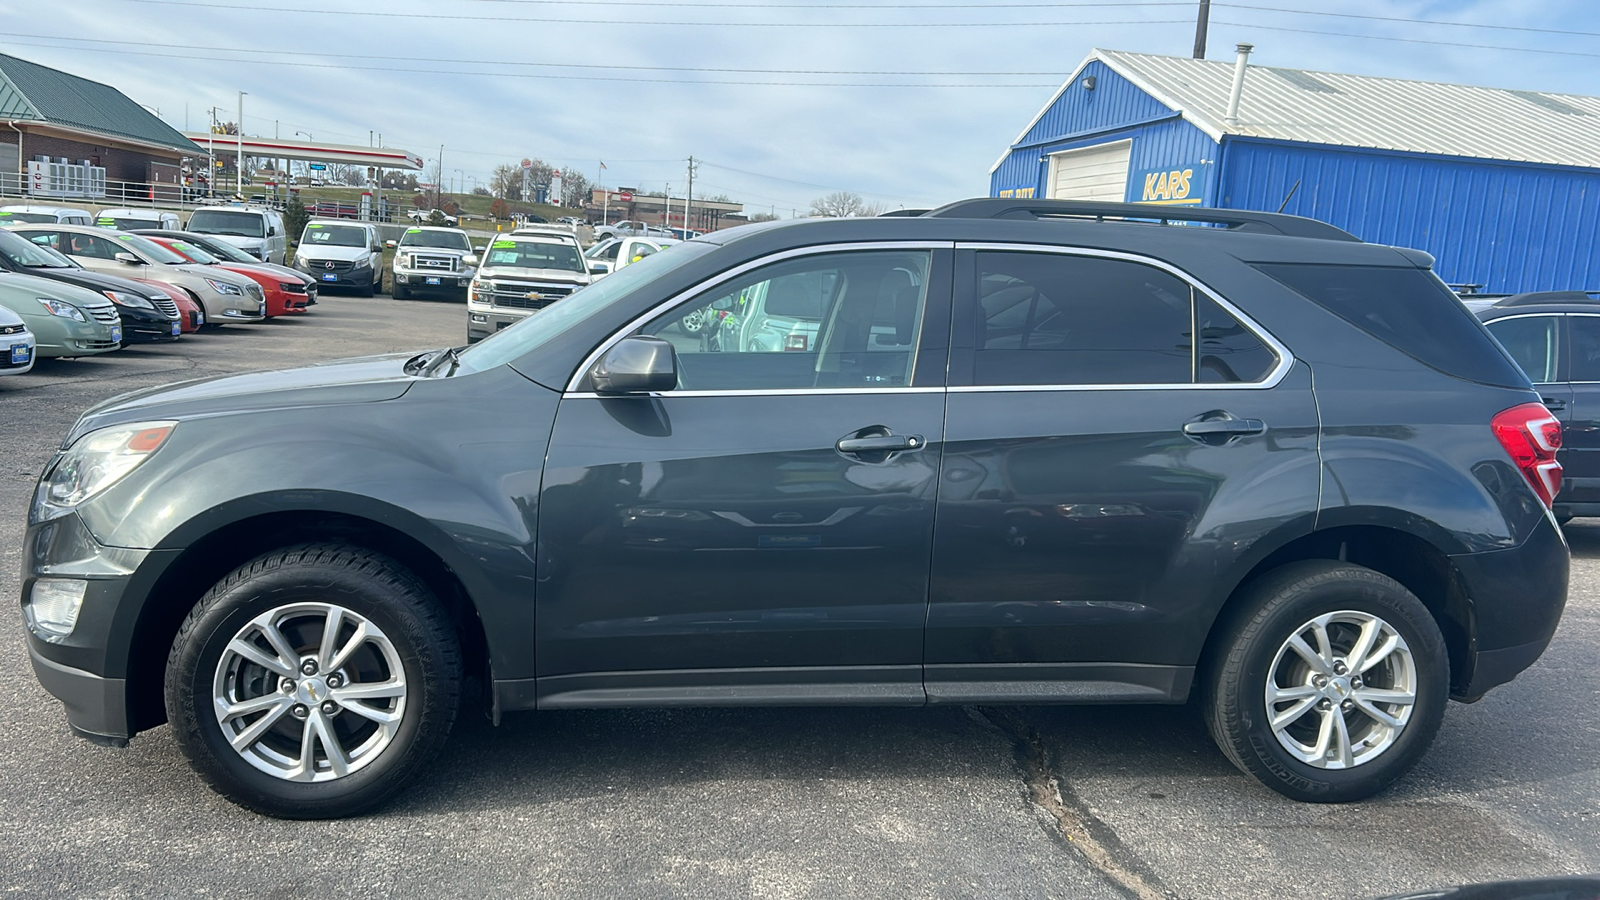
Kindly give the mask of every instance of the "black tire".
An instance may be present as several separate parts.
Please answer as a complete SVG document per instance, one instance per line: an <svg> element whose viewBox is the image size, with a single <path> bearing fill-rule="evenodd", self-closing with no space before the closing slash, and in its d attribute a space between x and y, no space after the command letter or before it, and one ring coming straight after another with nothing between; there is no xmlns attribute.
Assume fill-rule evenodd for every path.
<svg viewBox="0 0 1600 900"><path fill-rule="evenodd" d="M349 816L378 805L395 795L435 757L453 726L459 702L462 662L456 634L425 585L401 565L378 553L338 544L309 544L270 552L236 569L207 591L183 623L169 655L165 683L166 707L175 735L191 764L216 791L241 806L280 818L315 819ZM253 665L229 649L236 636L253 642L266 636L248 629L270 613L284 615L289 626L279 631L305 663L315 660L321 636L310 613L281 613L297 604L335 606L351 617L339 635L353 634L355 620L365 620L389 644L386 657L362 642L336 672L295 678L314 700L302 700L290 681L260 665L231 683L257 686L253 700L273 700L282 692L284 701L316 704L319 687L326 716L304 705L275 710L274 724L248 746L256 763L232 747L214 709L214 686L222 676L225 651L243 673ZM310 715L357 748L339 758L352 767L348 774L317 782L294 781L259 767L261 757L274 749L306 759L306 751L292 749L312 727ZM384 728L334 702L338 689L395 679L391 666L404 675L402 699L379 701L400 714L384 744L374 744L369 758L360 755L360 745ZM310 744L311 770L325 776L333 773L327 742ZM373 661L387 672L374 679L363 675L363 665ZM258 719L231 719L245 731L272 714L264 711Z"/></svg>
<svg viewBox="0 0 1600 900"><path fill-rule="evenodd" d="M1349 802L1371 797L1405 774L1427 750L1441 724L1449 690L1450 670L1444 639L1434 618L1418 599L1398 582L1368 568L1330 561L1307 561L1285 565L1247 586L1223 623L1203 683L1203 707L1208 730L1225 755L1240 769L1288 798L1312 802ZM1383 749L1365 748L1371 757L1340 769L1314 766L1288 751L1272 728L1266 694L1269 677L1286 686L1275 660L1290 638L1321 615L1343 611L1374 616L1392 628L1410 649L1414 696L1409 717ZM1354 740L1355 734L1378 735L1384 727L1358 709L1348 715L1318 706L1301 714L1325 719L1333 715L1351 723L1352 743L1359 750L1367 738ZM1298 656L1285 654L1278 666L1301 666L1309 684L1288 680L1292 690L1310 690L1317 674ZM1365 675L1377 682L1401 664L1398 650ZM1281 714L1295 709L1295 701L1282 701ZM1336 659L1342 645L1329 634ZM1308 719L1300 719L1291 728L1309 728ZM1348 636L1355 625L1334 625ZM1396 706L1385 710L1399 716Z"/></svg>
<svg viewBox="0 0 1600 900"><path fill-rule="evenodd" d="M369 283L355 289L357 296L368 298L373 297L376 292L373 284Z"/></svg>
<svg viewBox="0 0 1600 900"><path fill-rule="evenodd" d="M392 298L398 300L406 299L410 296L405 285L396 282L391 292Z"/></svg>

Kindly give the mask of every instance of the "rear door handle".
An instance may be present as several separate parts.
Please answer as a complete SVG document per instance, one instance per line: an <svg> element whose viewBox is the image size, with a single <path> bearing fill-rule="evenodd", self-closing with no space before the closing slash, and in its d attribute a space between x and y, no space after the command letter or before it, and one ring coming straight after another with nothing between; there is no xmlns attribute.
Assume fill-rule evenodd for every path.
<svg viewBox="0 0 1600 900"><path fill-rule="evenodd" d="M1187 423L1182 430L1187 435L1199 437L1221 435L1250 435L1263 433L1267 427L1262 419L1242 418L1227 418L1225 419L1211 419Z"/></svg>
<svg viewBox="0 0 1600 900"><path fill-rule="evenodd" d="M867 453L885 453L918 450L925 444L921 435L873 435L862 437L851 437L841 438L836 444L836 449L842 453L852 455Z"/></svg>
<svg viewBox="0 0 1600 900"><path fill-rule="evenodd" d="M1542 397L1541 402L1551 411L1563 411L1566 407L1566 401L1563 399L1547 397Z"/></svg>

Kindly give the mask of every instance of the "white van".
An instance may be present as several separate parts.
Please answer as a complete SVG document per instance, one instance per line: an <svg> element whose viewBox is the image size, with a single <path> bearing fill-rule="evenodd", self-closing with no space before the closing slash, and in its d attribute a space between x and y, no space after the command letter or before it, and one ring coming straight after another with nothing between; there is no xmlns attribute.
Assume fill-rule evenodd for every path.
<svg viewBox="0 0 1600 900"><path fill-rule="evenodd" d="M104 209L96 214L93 224L100 227L126 231L142 229L182 230L180 217L177 213L168 211L151 209Z"/></svg>
<svg viewBox="0 0 1600 900"><path fill-rule="evenodd" d="M280 212L262 207L240 206L198 208L190 217L187 230L196 233L213 235L266 262L286 265L287 240L284 223Z"/></svg>
<svg viewBox="0 0 1600 900"><path fill-rule="evenodd" d="M81 209L31 204L0 207L0 225L31 224L54 224L89 225L93 224L89 211Z"/></svg>

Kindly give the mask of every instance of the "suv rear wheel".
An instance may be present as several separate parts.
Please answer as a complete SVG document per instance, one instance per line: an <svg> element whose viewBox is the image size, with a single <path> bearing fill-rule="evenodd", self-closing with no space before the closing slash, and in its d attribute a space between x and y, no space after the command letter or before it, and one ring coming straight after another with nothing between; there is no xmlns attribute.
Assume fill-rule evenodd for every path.
<svg viewBox="0 0 1600 900"><path fill-rule="evenodd" d="M321 543L267 553L234 571L207 592L183 623L170 654L166 674L166 705L176 735L191 763L219 793L248 808L284 818L326 818L350 815L387 800L435 756L452 727L458 703L461 662L456 636L424 585L396 562L367 550Z"/></svg>
<svg viewBox="0 0 1600 900"><path fill-rule="evenodd" d="M1448 694L1449 666L1443 638L1433 617L1416 597L1388 576L1358 566L1327 561L1308 561L1280 567L1245 589L1238 616L1225 633L1205 686L1206 723L1215 741L1237 767L1284 795L1301 801L1348 802L1373 796L1408 771L1426 750L1439 728Z"/></svg>

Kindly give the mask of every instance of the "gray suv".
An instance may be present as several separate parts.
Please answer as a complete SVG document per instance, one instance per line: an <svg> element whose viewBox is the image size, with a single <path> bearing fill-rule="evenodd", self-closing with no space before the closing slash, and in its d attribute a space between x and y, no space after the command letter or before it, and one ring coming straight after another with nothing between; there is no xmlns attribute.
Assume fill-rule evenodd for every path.
<svg viewBox="0 0 1600 900"><path fill-rule="evenodd" d="M34 670L81 736L115 746L165 721L192 764L217 790L247 807L290 818L347 815L383 802L427 770L465 704L496 720L512 711L634 706L1183 703L1195 695L1215 741L1240 770L1292 799L1325 802L1367 798L1400 777L1428 750L1451 698L1470 702L1535 663L1555 632L1567 594L1568 550L1550 509L1561 482L1561 428L1515 363L1433 273L1425 253L1366 243L1321 222L1272 214L1046 201L974 200L911 217L785 221L714 232L639 261L474 346L350 360L279 373L229 376L115 398L85 412L41 475L29 518L22 602ZM700 336L681 331L685 314L712 311Z"/></svg>

